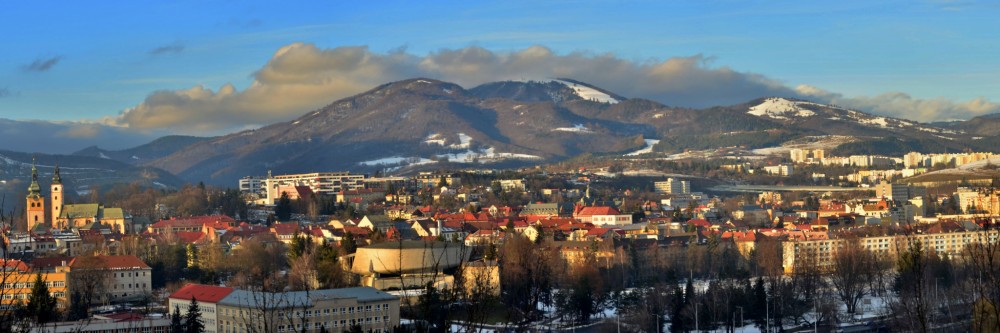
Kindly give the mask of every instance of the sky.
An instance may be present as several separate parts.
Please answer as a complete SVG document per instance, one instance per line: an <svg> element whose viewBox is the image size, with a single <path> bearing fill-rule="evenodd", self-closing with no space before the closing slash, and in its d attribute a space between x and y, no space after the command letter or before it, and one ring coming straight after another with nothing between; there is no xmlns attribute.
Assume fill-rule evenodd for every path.
<svg viewBox="0 0 1000 333"><path fill-rule="evenodd" d="M627 97L649 98L673 106L701 107L736 104L767 95L801 98L925 122L962 119L1000 111L1000 28L995 19L1000 10L997 2L943 1L841 1L820 3L805 1L298 1L281 2L226 1L8 2L0 13L0 46L0 119L60 124L65 137L88 139L117 133L215 135L295 118L317 108L387 82L420 76L455 82L467 88L497 80L567 77L587 82Z"/></svg>

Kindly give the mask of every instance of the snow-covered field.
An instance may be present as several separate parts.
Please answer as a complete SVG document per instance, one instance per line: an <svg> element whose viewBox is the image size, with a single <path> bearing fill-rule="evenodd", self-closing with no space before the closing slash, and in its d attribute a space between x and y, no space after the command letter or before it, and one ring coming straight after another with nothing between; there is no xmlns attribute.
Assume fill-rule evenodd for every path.
<svg viewBox="0 0 1000 333"><path fill-rule="evenodd" d="M437 162L429 159L414 157L406 157L394 156L374 160L364 161L358 163L359 165L372 166L376 166L381 165L385 166L400 165L404 164L410 166L436 163Z"/></svg>
<svg viewBox="0 0 1000 333"><path fill-rule="evenodd" d="M653 146L654 146L660 142L660 140L652 139L644 139L646 146L643 148L633 152L625 154L625 156L636 156L653 152Z"/></svg>
<svg viewBox="0 0 1000 333"><path fill-rule="evenodd" d="M815 115L815 112L801 108L799 105L806 102L797 102L775 97L776 98L768 98L761 104L751 107L748 112L749 114L761 117L768 117L776 119L789 119L789 117L809 117Z"/></svg>
<svg viewBox="0 0 1000 333"><path fill-rule="evenodd" d="M593 133L590 129L586 127L582 124L575 124L574 127L561 127L552 129L552 131L574 132L579 133Z"/></svg>
<svg viewBox="0 0 1000 333"><path fill-rule="evenodd" d="M842 144L857 141L858 138L849 136L829 135L827 136L819 136L807 137L811 140L807 142L787 142L777 147L760 148L751 150L754 154L763 155L787 155L793 149L822 149L831 150Z"/></svg>
<svg viewBox="0 0 1000 333"><path fill-rule="evenodd" d="M604 103L615 104L619 102L618 100L605 93L591 87L566 81L553 79L552 81L560 83L574 90L575 94L584 99Z"/></svg>
<svg viewBox="0 0 1000 333"><path fill-rule="evenodd" d="M438 133L432 133L426 137L423 141L425 144L432 145L436 145L445 146L449 148L456 149L465 149L469 148L472 140L472 137L464 133L457 133L459 139L459 143L453 143L447 146L446 144L448 140L442 134Z"/></svg>

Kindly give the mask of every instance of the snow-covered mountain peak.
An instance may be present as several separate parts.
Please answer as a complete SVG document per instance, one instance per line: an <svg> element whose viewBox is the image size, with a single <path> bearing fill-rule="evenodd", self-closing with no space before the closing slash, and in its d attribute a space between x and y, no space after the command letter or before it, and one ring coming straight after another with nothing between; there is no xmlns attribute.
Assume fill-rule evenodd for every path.
<svg viewBox="0 0 1000 333"><path fill-rule="evenodd" d="M801 107L802 104L813 104L808 102L799 102L777 97L766 98L761 104L749 108L748 113L757 116L778 119L788 119L791 117L808 117L816 115L815 112Z"/></svg>
<svg viewBox="0 0 1000 333"><path fill-rule="evenodd" d="M556 82L564 85L574 90L575 94L583 99L603 103L615 104L619 102L617 99L606 93L587 85L557 79L553 79L552 82Z"/></svg>

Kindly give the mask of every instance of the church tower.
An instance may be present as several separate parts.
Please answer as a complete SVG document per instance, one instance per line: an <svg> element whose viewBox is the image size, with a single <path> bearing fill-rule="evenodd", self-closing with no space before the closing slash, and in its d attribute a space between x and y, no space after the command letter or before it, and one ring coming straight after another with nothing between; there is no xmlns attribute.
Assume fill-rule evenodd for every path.
<svg viewBox="0 0 1000 333"><path fill-rule="evenodd" d="M60 215L64 200L63 195L63 186L61 182L60 169L56 163L52 180L50 197L51 195L51 219L54 225Z"/></svg>
<svg viewBox="0 0 1000 333"><path fill-rule="evenodd" d="M27 226L29 231L35 228L36 226L45 224L45 213L44 196L41 195L40 191L40 187L38 183L38 172L33 159L32 170L32 180L29 186L28 191L26 207L27 219Z"/></svg>

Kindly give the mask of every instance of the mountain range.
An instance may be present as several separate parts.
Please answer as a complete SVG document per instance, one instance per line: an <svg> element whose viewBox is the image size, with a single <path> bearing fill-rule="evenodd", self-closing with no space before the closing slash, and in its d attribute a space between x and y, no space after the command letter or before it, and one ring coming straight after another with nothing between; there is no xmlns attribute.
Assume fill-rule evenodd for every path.
<svg viewBox="0 0 1000 333"><path fill-rule="evenodd" d="M645 99L624 97L603 89L571 79L493 82L467 89L455 84L424 77L383 84L366 92L336 101L293 120L212 138L169 136L132 149L108 151L92 146L72 154L165 170L187 181L199 181L232 186L238 178L249 175L344 170L371 172L379 170L402 172L453 165L465 166L479 164L493 168L530 165L557 161L584 154L616 156L659 156L689 149L706 149L734 146L749 148L775 147L792 140L825 135L849 136L854 139L834 149L834 153L845 154L867 153L901 155L909 151L942 152L966 150L997 151L1000 117L984 117L970 121L935 125L875 115L830 105L777 97L764 97L736 105L697 109L674 107Z"/></svg>

